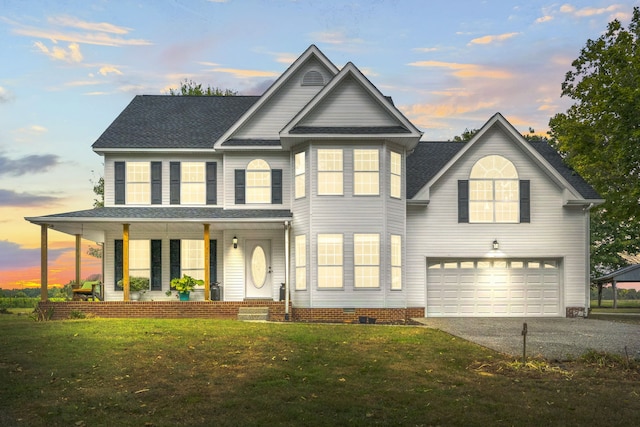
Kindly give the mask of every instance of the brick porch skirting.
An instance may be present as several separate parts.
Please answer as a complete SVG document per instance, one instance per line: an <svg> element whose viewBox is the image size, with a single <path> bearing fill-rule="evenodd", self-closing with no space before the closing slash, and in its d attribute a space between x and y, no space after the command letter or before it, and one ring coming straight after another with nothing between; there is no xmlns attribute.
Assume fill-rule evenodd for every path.
<svg viewBox="0 0 640 427"><path fill-rule="evenodd" d="M225 301L160 301L93 301L39 302L38 309L45 319L60 320L76 317L71 313L79 313L104 318L196 318L237 319L239 308L244 307L269 307L269 321L285 321L285 302L263 300L252 301L233 302ZM424 317L424 308L360 308L356 309L328 308L294 308L290 306L290 320L302 322L361 323L409 323L411 318L418 317Z"/></svg>

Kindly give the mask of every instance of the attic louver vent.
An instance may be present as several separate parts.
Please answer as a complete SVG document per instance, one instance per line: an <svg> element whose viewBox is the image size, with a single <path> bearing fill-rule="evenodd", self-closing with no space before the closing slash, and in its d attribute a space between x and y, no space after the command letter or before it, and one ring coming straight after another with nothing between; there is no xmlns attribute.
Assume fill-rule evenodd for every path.
<svg viewBox="0 0 640 427"><path fill-rule="evenodd" d="M305 86L322 86L324 85L324 81L323 77L320 72L316 71L308 71L304 76L302 81L302 85Z"/></svg>

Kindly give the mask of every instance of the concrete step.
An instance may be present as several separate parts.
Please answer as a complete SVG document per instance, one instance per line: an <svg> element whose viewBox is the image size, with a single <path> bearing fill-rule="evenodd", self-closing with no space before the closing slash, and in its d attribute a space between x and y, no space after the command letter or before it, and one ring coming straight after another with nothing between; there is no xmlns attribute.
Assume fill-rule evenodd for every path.
<svg viewBox="0 0 640 427"><path fill-rule="evenodd" d="M238 320L245 321L269 321L269 307L240 307L238 311Z"/></svg>

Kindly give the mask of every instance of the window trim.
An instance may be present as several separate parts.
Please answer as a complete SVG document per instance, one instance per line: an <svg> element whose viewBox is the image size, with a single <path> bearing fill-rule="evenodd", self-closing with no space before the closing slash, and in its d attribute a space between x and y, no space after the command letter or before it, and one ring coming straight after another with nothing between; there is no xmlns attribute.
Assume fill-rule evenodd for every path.
<svg viewBox="0 0 640 427"><path fill-rule="evenodd" d="M380 149L353 149L353 196L380 196ZM357 186L365 184L366 186L375 183L375 191L359 191ZM375 152L375 159L367 158L362 158L358 159L358 156L367 155L365 154L371 155ZM358 182L360 178L364 178L365 177L370 177L366 182ZM373 168L372 164L375 164L375 168Z"/></svg>
<svg viewBox="0 0 640 427"><path fill-rule="evenodd" d="M147 161L127 161L125 164L125 196L126 204L137 205L151 205L151 162ZM139 180L133 180L134 176L138 179L137 175L143 175ZM140 197L136 197L137 201L133 201L133 194L136 194ZM136 191L134 191L134 187L138 187Z"/></svg>
<svg viewBox="0 0 640 427"><path fill-rule="evenodd" d="M353 273L354 281L353 283L354 289L380 289L380 270L380 233L353 233ZM372 284L359 285L359 281L364 277L358 274L359 269L375 271L377 278L377 284L371 285ZM359 247L370 246L376 251L369 253L359 253ZM370 263L367 263L365 258L373 258ZM372 243L370 239L374 238L375 242ZM358 258L362 258L359 263ZM358 239L362 239L360 243ZM370 278L371 276L364 276Z"/></svg>
<svg viewBox="0 0 640 427"><path fill-rule="evenodd" d="M344 289L344 235L335 233L336 234L317 234L317 289L328 290ZM323 286L321 282L326 282L327 278L323 277L322 270L336 269L335 270L340 273L335 276L339 278L339 286ZM331 239L339 239L339 243L334 246L339 250L332 254L322 254L323 245L327 246L332 245ZM328 262L330 257L335 258L336 262L332 263ZM326 262L321 263L321 257L327 258ZM326 239L325 243L322 239Z"/></svg>
<svg viewBox="0 0 640 427"><path fill-rule="evenodd" d="M403 271L402 270L402 236L398 234L391 234L390 239L390 269L391 273L390 288L392 291L401 290L403 289L402 282ZM394 286L394 276L397 271L399 274L399 279L396 281L399 282L399 286ZM394 258L397 252L397 259ZM399 261L396 264L395 261ZM397 243L394 241L397 240Z"/></svg>
<svg viewBox="0 0 640 427"><path fill-rule="evenodd" d="M295 270L296 274L295 279L295 291L302 291L307 290L307 257L306 234L295 235ZM300 286L300 279L302 276L302 286Z"/></svg>
<svg viewBox="0 0 640 427"><path fill-rule="evenodd" d="M294 198L297 199L306 198L306 151L302 151L294 154Z"/></svg>
<svg viewBox="0 0 640 427"><path fill-rule="evenodd" d="M390 164L389 168L390 184L390 197L397 199L402 199L402 155L399 153L394 151L390 151ZM398 170L394 172L394 159L397 155L397 166ZM394 185L394 178L397 178L397 183L398 184Z"/></svg>
<svg viewBox="0 0 640 427"><path fill-rule="evenodd" d="M468 184L468 222L476 224L512 224L521 222L521 197L520 182L517 170L513 162L501 155L487 155L477 160L473 165L470 172ZM491 218L485 218L477 208L482 205L489 206ZM501 191L501 185L511 187L504 191L510 197L498 199L498 195ZM498 209L500 207L507 207L508 218L504 219L504 210Z"/></svg>
<svg viewBox="0 0 640 427"><path fill-rule="evenodd" d="M272 169L268 162L263 159L257 158L250 161L245 168L245 204L272 204ZM264 175L266 178L266 184L260 185L255 184L255 178L252 182L252 176L254 179L257 174ZM261 190L262 197L253 199L251 190ZM262 166L262 168L258 168L258 166ZM252 164L255 167L252 169Z"/></svg>
<svg viewBox="0 0 640 427"><path fill-rule="evenodd" d="M344 149L317 149L317 196L344 196ZM322 185L327 186L328 182L325 180L332 175L340 179L337 179L333 182L331 184L336 187L340 187L340 191L321 191ZM322 154L327 155L331 152L336 155L339 153L339 158L332 161L322 159ZM330 163L328 162L335 163L336 169L327 168L325 163Z"/></svg>

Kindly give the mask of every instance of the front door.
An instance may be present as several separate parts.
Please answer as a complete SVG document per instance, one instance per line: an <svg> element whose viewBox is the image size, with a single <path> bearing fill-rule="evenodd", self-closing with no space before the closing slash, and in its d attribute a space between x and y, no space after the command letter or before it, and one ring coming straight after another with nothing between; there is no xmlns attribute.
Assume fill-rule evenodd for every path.
<svg viewBox="0 0 640 427"><path fill-rule="evenodd" d="M246 240L247 253L246 264L246 298L250 298L273 299L271 275L272 270L271 265L270 240Z"/></svg>

